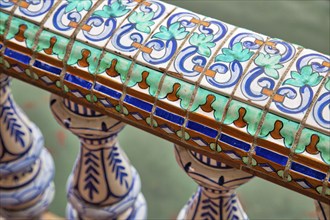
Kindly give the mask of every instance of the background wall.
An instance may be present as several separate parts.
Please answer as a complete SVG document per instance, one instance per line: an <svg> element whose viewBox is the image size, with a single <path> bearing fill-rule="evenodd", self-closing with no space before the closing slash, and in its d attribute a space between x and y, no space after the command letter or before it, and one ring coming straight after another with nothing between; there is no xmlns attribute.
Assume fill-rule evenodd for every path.
<svg viewBox="0 0 330 220"><path fill-rule="evenodd" d="M330 35L329 21L330 1L297 0L293 1L283 0L272 1L260 0L215 0L211 1L199 0L167 0L166 2L221 20L234 25L242 27L274 37L279 38L328 54L330 49L329 41ZM179 169L174 157L172 144L154 136L129 126L120 134L121 145L139 172L142 179L142 190L148 202L149 219L173 219L192 194L196 189L196 184ZM65 213L66 198L65 189L66 181L78 151L79 142L76 138L56 123L49 110L49 93L18 81L14 79L12 88L15 99L28 115L41 129L45 137L45 144L52 154L55 160L56 168L55 182L56 186L56 195L50 210L61 216ZM308 219L315 218L313 200L301 195L255 177L253 180L241 187L238 191L246 211L251 219Z"/></svg>

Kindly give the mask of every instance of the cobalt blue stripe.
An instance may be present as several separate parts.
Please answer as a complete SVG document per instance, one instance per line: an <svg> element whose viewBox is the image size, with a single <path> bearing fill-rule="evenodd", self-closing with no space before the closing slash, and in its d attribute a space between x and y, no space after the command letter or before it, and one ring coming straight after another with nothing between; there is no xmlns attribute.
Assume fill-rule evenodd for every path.
<svg viewBox="0 0 330 220"><path fill-rule="evenodd" d="M93 84L89 82L78 77L67 73L65 77L65 81L66 79L67 81L77 85L84 88L89 89L91 89L92 85Z"/></svg>
<svg viewBox="0 0 330 220"><path fill-rule="evenodd" d="M101 84L97 83L94 85L94 89L98 91L108 95L114 98L119 99L121 97L121 93L118 92L114 90L109 88L109 87L104 86Z"/></svg>
<svg viewBox="0 0 330 220"><path fill-rule="evenodd" d="M181 125L184 123L184 119L180 116L173 114L170 112L169 112L157 107L155 112L155 116L156 115L170 121L175 123Z"/></svg>
<svg viewBox="0 0 330 220"><path fill-rule="evenodd" d="M8 56L9 56L9 57L21 62L21 63L28 64L29 64L29 63L31 59L29 56L25 55L22 54L8 48L7 47L4 54Z"/></svg>
<svg viewBox="0 0 330 220"><path fill-rule="evenodd" d="M36 67L55 74L58 75L60 75L61 71L62 70L56 67L52 66L51 66L47 64L41 62L37 60L36 60L33 65L34 66Z"/></svg>
<svg viewBox="0 0 330 220"><path fill-rule="evenodd" d="M134 105L136 107L148 112L151 112L152 108L152 105L148 103L134 97L127 95L126 96L124 100L127 103Z"/></svg>
<svg viewBox="0 0 330 220"><path fill-rule="evenodd" d="M286 165L288 158L282 155L280 155L274 152L267 149L261 148L260 146L256 146L255 150L256 154L257 155L274 162L281 165Z"/></svg>
<svg viewBox="0 0 330 220"><path fill-rule="evenodd" d="M305 166L301 164L295 163L297 162L292 162L291 169L298 172L303 174L306 175L310 176L319 180L324 180L324 179L326 176L326 174L320 172Z"/></svg>
<svg viewBox="0 0 330 220"><path fill-rule="evenodd" d="M222 141L230 145L243 150L245 151L249 151L250 147L250 145L244 142L233 138L227 135L223 134L221 134L220 139L220 141Z"/></svg>
<svg viewBox="0 0 330 220"><path fill-rule="evenodd" d="M205 126L192 121L188 121L187 125L187 129L188 128L192 129L198 132L206 135L212 138L215 138L216 137L218 132L215 130Z"/></svg>

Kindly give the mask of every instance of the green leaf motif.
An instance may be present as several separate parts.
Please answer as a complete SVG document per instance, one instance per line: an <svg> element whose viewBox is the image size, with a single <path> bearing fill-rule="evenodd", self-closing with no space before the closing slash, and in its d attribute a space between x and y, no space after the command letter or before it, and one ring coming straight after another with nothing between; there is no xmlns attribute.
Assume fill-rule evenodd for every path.
<svg viewBox="0 0 330 220"><path fill-rule="evenodd" d="M130 11L128 8L127 10L125 5L122 5L121 1L117 1L110 5L104 5L102 9L103 10L98 10L93 13L93 15L99 16L105 18L115 18L120 17L124 15Z"/></svg>
<svg viewBox="0 0 330 220"><path fill-rule="evenodd" d="M65 11L67 13L74 10L75 9L76 9L78 13L79 12L84 11L82 10L88 11L92 5L92 1L90 0L66 0L70 3L66 6Z"/></svg>
<svg viewBox="0 0 330 220"><path fill-rule="evenodd" d="M185 38L188 34L189 32L184 30L186 29L183 27L180 28L180 22L176 22L172 24L168 27L168 28L162 25L160 28L160 32L156 33L152 38L156 38L164 40L169 40L173 38L177 40L181 40Z"/></svg>
<svg viewBox="0 0 330 220"><path fill-rule="evenodd" d="M312 67L309 65L302 67L300 73L296 71L291 71L291 78L288 79L284 81L284 85L290 85L298 87L308 86L313 87L318 85L321 81L323 77L319 75L319 73L313 71Z"/></svg>
<svg viewBox="0 0 330 220"><path fill-rule="evenodd" d="M189 40L189 43L193 45L198 47L198 51L197 52L201 55L208 57L210 57L211 53L211 48L215 47L215 43L213 42L212 41L214 37L215 36L211 35L206 36L205 34L201 34L193 33L193 34Z"/></svg>
<svg viewBox="0 0 330 220"><path fill-rule="evenodd" d="M234 61L235 60L240 62L244 62L250 59L254 53L248 49L243 49L243 46L241 42L238 42L234 44L231 49L227 48L223 48L222 50L222 54L217 55L215 59L216 62L220 61L229 63Z"/></svg>
<svg viewBox="0 0 330 220"><path fill-rule="evenodd" d="M128 19L130 23L136 24L135 28L139 31L149 34L151 31L150 25L151 27L155 22L150 20L154 17L154 12L147 13L141 12L133 12L129 18Z"/></svg>
<svg viewBox="0 0 330 220"><path fill-rule="evenodd" d="M281 57L279 54L272 56L268 54L266 54L260 53L255 60L255 64L259 66L264 68L264 71L266 75L275 79L279 79L279 74L277 70L283 67L283 65L279 64Z"/></svg>
<svg viewBox="0 0 330 220"><path fill-rule="evenodd" d="M330 91L330 77L328 77L326 82L325 87L326 90Z"/></svg>

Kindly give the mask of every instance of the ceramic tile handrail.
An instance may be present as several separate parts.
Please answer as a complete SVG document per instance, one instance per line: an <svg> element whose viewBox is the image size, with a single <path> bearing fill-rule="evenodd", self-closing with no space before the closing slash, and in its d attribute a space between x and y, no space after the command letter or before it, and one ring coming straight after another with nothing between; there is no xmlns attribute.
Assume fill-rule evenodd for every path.
<svg viewBox="0 0 330 220"><path fill-rule="evenodd" d="M0 29L1 71L9 75L121 120L192 150L283 186L324 202L330 202L330 165L329 128L330 62L329 56L280 40L259 34L158 1L83 1L78 4L74 1L41 1L30 10L28 1L2 1L0 5Z"/></svg>

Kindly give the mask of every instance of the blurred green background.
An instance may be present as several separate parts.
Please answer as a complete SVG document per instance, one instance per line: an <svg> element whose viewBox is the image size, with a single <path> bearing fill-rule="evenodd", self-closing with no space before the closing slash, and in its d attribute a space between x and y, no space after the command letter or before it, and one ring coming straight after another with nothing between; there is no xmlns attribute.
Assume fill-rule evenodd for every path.
<svg viewBox="0 0 330 220"><path fill-rule="evenodd" d="M167 2L223 21L237 26L242 27L274 37L283 39L324 53L329 54L329 17L330 5L329 1L316 1L300 0L296 1L280 0L275 1L257 0L238 1L234 0L229 1L181 0L172 0ZM159 138L128 125L120 134L121 145L139 172L142 180L142 190L148 202L148 219L173 219L192 194L196 189L196 184L181 171L175 161L172 144ZM12 88L15 99L28 115L41 129L45 137L45 144L54 157L56 168L55 182L56 186L56 196L49 210L64 217L66 201L65 184L78 151L79 145L77 138L58 125L53 118L49 109L49 93L14 79ZM313 200L301 195L255 177L253 180L239 188L239 195L245 209L251 219L315 219Z"/></svg>

